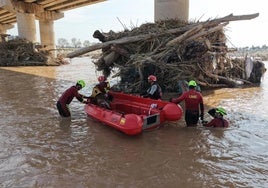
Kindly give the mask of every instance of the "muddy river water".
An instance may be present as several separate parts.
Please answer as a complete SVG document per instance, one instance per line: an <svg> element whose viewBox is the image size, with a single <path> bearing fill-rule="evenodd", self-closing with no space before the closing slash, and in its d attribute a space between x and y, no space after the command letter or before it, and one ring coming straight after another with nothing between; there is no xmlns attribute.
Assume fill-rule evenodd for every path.
<svg viewBox="0 0 268 188"><path fill-rule="evenodd" d="M225 107L228 113L226 117L230 122L230 128L222 129L205 128L201 126L194 128L185 128L183 118L177 123L166 123L161 128L133 137L127 136L87 117L82 106L75 98L71 104L72 117L70 121L61 120L55 107L56 101L62 92L80 79L86 80L87 86L80 92L88 95L96 81L97 74L89 58L73 58L70 64L58 67L0 67L0 86L1 90L0 99L0 187L68 187L72 188L97 187L131 187L135 188L148 187L160 188L165 187L207 187L268 187L268 73L266 73L260 86L246 89L229 88L216 90L204 97L205 104L212 107L219 105ZM210 118L206 113L206 119Z"/></svg>

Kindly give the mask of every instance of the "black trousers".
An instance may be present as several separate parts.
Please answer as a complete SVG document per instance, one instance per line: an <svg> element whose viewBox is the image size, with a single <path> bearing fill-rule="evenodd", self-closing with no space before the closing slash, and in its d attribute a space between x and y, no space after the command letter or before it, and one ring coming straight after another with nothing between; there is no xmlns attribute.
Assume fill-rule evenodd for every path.
<svg viewBox="0 0 268 188"><path fill-rule="evenodd" d="M58 101L56 105L59 113L62 117L70 117L71 115L70 111L67 105L68 104L62 104Z"/></svg>
<svg viewBox="0 0 268 188"><path fill-rule="evenodd" d="M185 112L185 117L186 125L189 126L196 126L198 122L199 118L199 111L187 110Z"/></svg>

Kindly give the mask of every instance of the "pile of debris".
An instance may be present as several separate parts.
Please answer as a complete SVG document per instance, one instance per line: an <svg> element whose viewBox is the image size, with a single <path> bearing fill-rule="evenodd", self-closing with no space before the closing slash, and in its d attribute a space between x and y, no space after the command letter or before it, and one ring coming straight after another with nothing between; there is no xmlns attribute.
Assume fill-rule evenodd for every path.
<svg viewBox="0 0 268 188"><path fill-rule="evenodd" d="M40 45L37 45L24 39L18 38L14 38L16 39L6 40L2 40L2 42L0 42L0 66L47 66L64 64L62 63L63 61L59 58L53 58L53 57L48 50L45 50L40 47Z"/></svg>
<svg viewBox="0 0 268 188"><path fill-rule="evenodd" d="M145 24L130 31L126 31L118 33L113 32L103 33L96 31L93 36L99 39L102 43L80 49L69 54L67 57L74 57L92 51L99 49L103 51L102 55L95 63L99 71L102 71L105 76L109 76L114 68L120 69L117 75L121 78L121 82L118 84L119 88L123 87L125 92L142 92L146 86L148 75L153 74L157 76L158 82L165 91L170 92L177 91L177 85L179 80L196 80L200 86L207 88L224 87L235 87L238 85L251 85L255 83L260 83L260 79L266 70L262 62L253 62L252 73L247 79L246 74L246 68L245 59L232 59L227 56L230 51L226 45L226 37L224 33L224 27L231 21L244 20L256 18L259 14L234 16L232 14L225 17L206 21L204 22L188 23L177 20L167 20L158 22L151 24Z"/></svg>
<svg viewBox="0 0 268 188"><path fill-rule="evenodd" d="M47 55L42 52L38 52L34 47L35 46L33 43L29 42L24 39L12 39L14 40L5 41L0 43L0 65L3 66L19 66L32 65L30 66L42 65L46 64L46 63L48 59Z"/></svg>
<svg viewBox="0 0 268 188"><path fill-rule="evenodd" d="M147 79L148 75L153 74L157 77L158 82L165 92L177 92L178 88L178 82L184 80L188 81L194 79L203 88L230 87L235 87L238 85L252 85L259 82L265 70L263 62L252 62L252 74L247 78L245 59L233 59L228 56L231 50L226 45L226 37L224 33L224 27L231 21L252 19L258 16L258 14L247 15L237 16L229 15L225 17L206 21L204 22L188 23L177 20L166 20L154 23L147 23L131 30L117 33L111 31L108 33L102 33L98 30L94 32L93 37L98 38L102 43L80 49L68 54L69 58L81 55L95 50L102 49L101 57L94 62L98 71L102 71L107 78L116 67L119 72L113 76L119 76L121 80L116 87L130 93L139 93L147 87Z"/></svg>

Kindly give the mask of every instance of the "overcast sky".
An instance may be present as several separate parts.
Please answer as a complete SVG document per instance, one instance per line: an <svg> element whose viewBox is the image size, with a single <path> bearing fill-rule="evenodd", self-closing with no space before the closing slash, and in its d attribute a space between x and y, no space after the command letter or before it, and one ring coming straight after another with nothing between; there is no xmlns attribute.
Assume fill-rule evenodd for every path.
<svg viewBox="0 0 268 188"><path fill-rule="evenodd" d="M105 32L112 30L116 32L124 30L124 27L131 28L139 26L144 23L153 22L154 18L154 0L109 0L107 1L65 12L65 17L59 20L55 21L54 26L55 35L56 39L60 38L64 38L70 41L71 38L76 38L82 41L87 40L91 42L99 42L91 36L95 30L99 30ZM203 21L210 18L212 19L222 17L232 13L235 15L240 15L260 13L259 17L252 20L244 20L232 22L225 27L227 36L229 37L229 46L234 47L257 46L268 45L268 37L267 33L268 23L268 12L267 8L268 0L189 0L190 4L189 15L190 20L198 20ZM18 29L14 28L7 33L16 34Z"/></svg>

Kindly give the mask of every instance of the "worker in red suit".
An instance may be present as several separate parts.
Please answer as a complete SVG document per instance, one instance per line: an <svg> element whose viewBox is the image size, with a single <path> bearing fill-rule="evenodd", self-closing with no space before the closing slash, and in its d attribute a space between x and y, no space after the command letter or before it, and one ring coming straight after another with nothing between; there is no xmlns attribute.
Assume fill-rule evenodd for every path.
<svg viewBox="0 0 268 188"><path fill-rule="evenodd" d="M62 117L70 117L71 115L69 107L69 105L72 101L74 97L79 101L83 103L87 103L87 97L79 93L78 91L84 87L85 87L86 84L85 83L83 80L79 80L76 84L77 85L72 86L65 91L58 100L56 105L59 113Z"/></svg>
<svg viewBox="0 0 268 188"><path fill-rule="evenodd" d="M188 84L189 88L189 91L184 92L180 97L176 98L171 98L170 101L176 104L180 103L181 101L185 101L185 119L187 127L192 126L196 126L200 117L203 122L204 115L204 111L203 98L202 94L195 89L197 85L197 84L194 80L190 80Z"/></svg>
<svg viewBox="0 0 268 188"><path fill-rule="evenodd" d="M204 122L203 125L203 126L210 127L219 127L224 128L229 127L229 122L225 119L222 117L225 115L227 115L226 110L224 108L220 107L217 107L219 108L209 110L209 114L215 118L213 119L208 123Z"/></svg>

